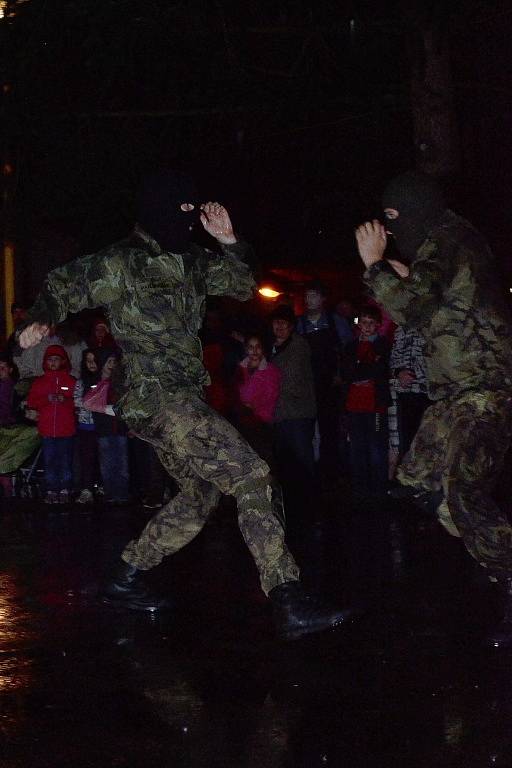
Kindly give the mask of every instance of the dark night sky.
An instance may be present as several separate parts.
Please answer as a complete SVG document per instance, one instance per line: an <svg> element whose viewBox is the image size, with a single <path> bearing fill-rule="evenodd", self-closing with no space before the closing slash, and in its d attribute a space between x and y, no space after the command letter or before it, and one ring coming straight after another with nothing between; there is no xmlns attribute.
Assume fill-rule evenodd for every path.
<svg viewBox="0 0 512 768"><path fill-rule="evenodd" d="M23 279L37 280L36 258L41 271L76 252L91 251L126 233L134 217L134 193L143 174L156 165L178 161L193 170L206 197L219 198L229 206L239 228L257 247L262 261L274 265L325 261L340 267L354 262L353 226L376 210L384 179L411 165L414 154L409 92L411 18L400 12L401 2L255 2L191 0L187 3L81 0L28 0L9 22L2 21L4 79L14 86L4 101L3 142L16 168L11 218L20 247ZM512 28L512 11L505 2L452 2L447 16L436 18L445 3L411 2L423 24L435 18L451 57L461 163L446 183L453 206L483 229L509 272L508 254L512 240L510 177L512 169L510 150L512 63L509 53Z"/></svg>

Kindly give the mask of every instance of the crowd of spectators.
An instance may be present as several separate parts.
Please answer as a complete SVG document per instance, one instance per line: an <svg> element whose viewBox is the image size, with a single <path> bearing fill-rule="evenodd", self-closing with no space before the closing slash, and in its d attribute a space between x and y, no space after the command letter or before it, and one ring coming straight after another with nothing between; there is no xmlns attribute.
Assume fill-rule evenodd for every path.
<svg viewBox="0 0 512 768"><path fill-rule="evenodd" d="M325 288L316 280L304 288L304 312L297 317L289 304L278 304L267 320L225 318L218 306L208 307L202 331L204 362L212 381L205 391L206 401L234 424L271 468L273 478L283 492L289 538L302 535L315 521L316 499L326 485L349 480L355 496L386 494L397 461L408 449L428 402L422 350L424 342L416 333L393 327L371 299L356 313L349 302L341 299L332 311L327 310ZM49 504L73 501L91 505L99 496L116 505L138 497L149 509L162 506L172 483L163 469L153 448L128 430L113 408L123 389L123 359L106 317L90 317L88 324L64 322L32 349L21 351L10 340L0 362L0 481L4 495L12 494L13 463L22 459L22 451L13 450L18 444L25 451L40 448L45 480L45 501ZM1 458L6 454L15 456L7 466Z"/></svg>
<svg viewBox="0 0 512 768"><path fill-rule="evenodd" d="M44 474L44 501L49 504L61 504L75 501L80 504L91 504L99 497L112 504L123 504L132 498L139 498L147 508L154 509L160 507L167 496L171 482L161 466L153 448L129 430L112 409L121 393L123 377L122 352L111 333L108 319L96 316L80 334L76 329L82 325L79 316L74 323L66 322L50 330L49 334L36 346L23 351L10 339L0 358L0 480L3 496L14 495L18 469L24 462L39 458Z"/></svg>
<svg viewBox="0 0 512 768"><path fill-rule="evenodd" d="M206 397L213 408L222 403L222 413L231 420L252 446L270 465L273 476L283 491L288 544L302 566L301 545L311 540L321 505L319 496L326 488L335 489L350 486L355 500L384 497L390 487L399 458L408 450L423 411L429 403L426 387L423 356L423 340L417 334L397 328L374 301L367 300L356 313L347 301L338 302L334 311L327 310L324 286L316 281L306 286L304 293L304 313L296 316L290 304L280 304L274 309L263 328L259 324L256 331L229 322L224 328L216 311L210 316L203 338L206 366L210 362L211 386L206 389Z"/></svg>

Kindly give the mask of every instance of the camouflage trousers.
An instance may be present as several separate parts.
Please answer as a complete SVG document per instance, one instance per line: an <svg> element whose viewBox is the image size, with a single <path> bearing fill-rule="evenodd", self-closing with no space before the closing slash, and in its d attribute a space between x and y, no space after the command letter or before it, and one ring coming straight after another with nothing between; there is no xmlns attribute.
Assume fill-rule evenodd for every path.
<svg viewBox="0 0 512 768"><path fill-rule="evenodd" d="M480 392L468 391L453 398L437 402L427 409L415 438L398 471L397 477L402 484L433 491L443 490L444 498L438 510L439 519L450 534L461 537L469 553L483 566L494 571L512 573L512 528L508 519L498 508L492 497L510 441L512 432L512 399L508 392Z"/></svg>
<svg viewBox="0 0 512 768"><path fill-rule="evenodd" d="M193 539L202 528L209 514L216 506L222 493L233 495L237 500L239 528L258 568L262 589L267 594L274 587L284 582L298 579L298 569L284 542L284 530L272 510L268 466L250 447L229 422L213 411L195 394L186 393L175 396L162 398L153 418L137 430L138 436L154 445L165 469L179 484L180 489L177 495L149 521L139 538L130 542L123 551L122 558L131 565L146 571L159 563L163 558L178 551Z"/></svg>

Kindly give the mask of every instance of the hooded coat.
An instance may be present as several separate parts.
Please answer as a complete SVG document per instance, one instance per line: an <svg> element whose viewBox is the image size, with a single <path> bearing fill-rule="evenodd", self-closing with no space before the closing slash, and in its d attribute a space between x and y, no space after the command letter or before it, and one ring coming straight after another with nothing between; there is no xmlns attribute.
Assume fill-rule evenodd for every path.
<svg viewBox="0 0 512 768"><path fill-rule="evenodd" d="M43 366L45 373L34 381L28 395L27 404L29 408L38 411L38 433L44 437L69 437L74 435L76 430L76 421L73 396L76 380L69 372L70 368L69 358L64 348L59 345L51 345L46 349L43 361ZM55 355L61 356L63 362L59 370L48 370L48 357ZM50 402L49 395L62 395L63 401Z"/></svg>

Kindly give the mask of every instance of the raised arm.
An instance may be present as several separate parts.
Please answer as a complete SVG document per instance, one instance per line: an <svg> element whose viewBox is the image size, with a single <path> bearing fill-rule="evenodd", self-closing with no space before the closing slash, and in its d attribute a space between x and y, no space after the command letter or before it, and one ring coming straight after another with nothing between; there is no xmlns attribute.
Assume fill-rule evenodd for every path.
<svg viewBox="0 0 512 768"><path fill-rule="evenodd" d="M438 304L450 273L453 269L454 259L445 253L440 260L435 244L428 241L420 248L418 255L410 269L400 262L383 259L387 241L385 228L378 220L362 224L355 232L360 256L366 268L364 279L372 290L379 303L383 305L397 324L406 325L410 322L416 324L428 316Z"/></svg>
<svg viewBox="0 0 512 768"><path fill-rule="evenodd" d="M442 264L434 258L424 258L417 261L413 264L407 277L400 277L395 268L386 261L379 262L371 266L364 274L364 280L372 290L377 300L389 313L395 322L401 325L414 325L421 324L422 319L427 319L438 306L447 281L446 268L448 264Z"/></svg>
<svg viewBox="0 0 512 768"><path fill-rule="evenodd" d="M206 284L208 295L222 295L241 300L246 300L252 297L255 286L252 270L254 263L254 256L251 248L244 242L239 240L234 232L230 217L226 209L218 203L211 202L202 206L201 221L206 231L220 243L222 250L222 255L212 253L207 265L206 274Z"/></svg>
<svg viewBox="0 0 512 768"><path fill-rule="evenodd" d="M19 345L24 349L34 346L48 333L49 327L63 321L69 312L78 312L83 309L108 305L119 296L123 286L121 264L114 251L110 254L107 251L81 258L50 272L37 299L28 313L25 325L18 334Z"/></svg>

